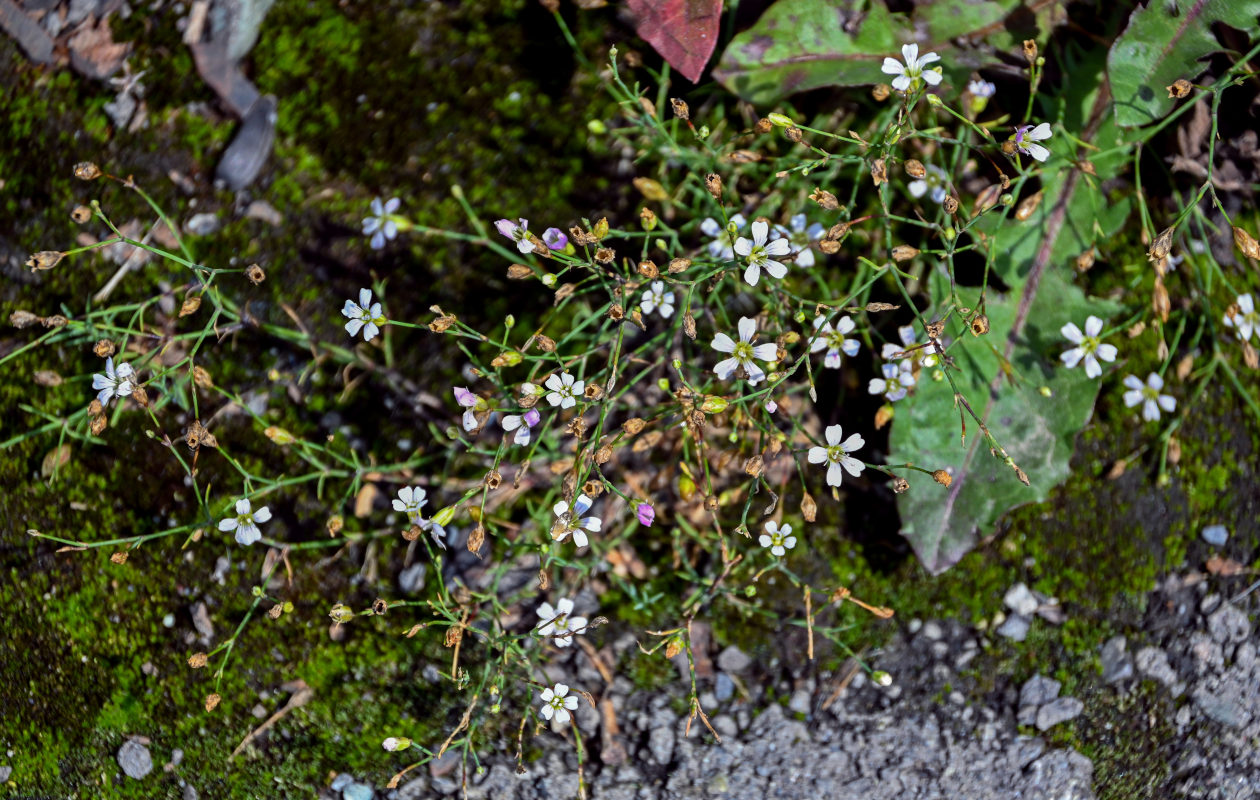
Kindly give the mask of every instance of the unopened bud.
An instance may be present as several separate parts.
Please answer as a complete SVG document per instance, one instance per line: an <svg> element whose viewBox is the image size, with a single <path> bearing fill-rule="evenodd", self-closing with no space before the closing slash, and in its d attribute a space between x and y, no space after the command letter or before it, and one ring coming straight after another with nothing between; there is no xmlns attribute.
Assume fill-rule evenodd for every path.
<svg viewBox="0 0 1260 800"><path fill-rule="evenodd" d="M264 435L275 444L282 446L289 445L296 441L296 437L285 429L277 426L270 426L264 429Z"/></svg>
<svg viewBox="0 0 1260 800"><path fill-rule="evenodd" d="M343 624L348 622L354 618L354 612L344 604L338 603L331 608L329 614L330 618L337 624Z"/></svg>
<svg viewBox="0 0 1260 800"><path fill-rule="evenodd" d="M523 357L519 352L513 351L506 351L497 356L492 360L491 365L496 368L516 366L522 363Z"/></svg>
<svg viewBox="0 0 1260 800"><path fill-rule="evenodd" d="M705 397L701 405L701 410L709 414L715 414L723 412L728 406L728 402L724 397L710 395Z"/></svg>
<svg viewBox="0 0 1260 800"><path fill-rule="evenodd" d="M884 687L890 686L893 682L892 676L888 673L884 671L874 671L871 676L872 681L879 686Z"/></svg>
<svg viewBox="0 0 1260 800"><path fill-rule="evenodd" d="M593 224L591 233L597 240L601 240L608 235L610 228L609 222L605 216Z"/></svg>
<svg viewBox="0 0 1260 800"><path fill-rule="evenodd" d="M650 208L644 207L640 212L640 224L644 231L650 231L654 230L658 222L657 216Z"/></svg>
<svg viewBox="0 0 1260 800"><path fill-rule="evenodd" d="M776 112L768 115L767 118L773 125L781 127L789 127L794 125L794 121L788 116Z"/></svg>
<svg viewBox="0 0 1260 800"><path fill-rule="evenodd" d="M436 524L445 527L449 525L454 519L456 511L456 506L448 506L439 510L434 516L432 521Z"/></svg>

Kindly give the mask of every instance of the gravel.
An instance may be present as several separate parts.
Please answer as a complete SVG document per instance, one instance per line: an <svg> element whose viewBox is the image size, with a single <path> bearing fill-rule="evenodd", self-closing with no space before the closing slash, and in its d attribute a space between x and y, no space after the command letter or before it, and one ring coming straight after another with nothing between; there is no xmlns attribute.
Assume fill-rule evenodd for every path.
<svg viewBox="0 0 1260 800"><path fill-rule="evenodd" d="M117 761L120 767L128 777L139 780L148 775L153 770L153 761L149 749L143 744L135 740L127 740L120 748L117 754Z"/></svg>
<svg viewBox="0 0 1260 800"><path fill-rule="evenodd" d="M1030 617L1036 612L1040 604L1038 600L1024 583L1017 583L1008 590L1004 597L1004 603L1006 607L1016 614L1025 617Z"/></svg>
<svg viewBox="0 0 1260 800"><path fill-rule="evenodd" d="M1018 614L1014 614L1009 617L997 628L996 633L1002 636L1018 642L1024 641L1029 630L1031 622L1030 618Z"/></svg>
<svg viewBox="0 0 1260 800"><path fill-rule="evenodd" d="M1100 656L1103 681L1109 684L1119 683L1132 677L1134 673L1133 663L1127 653L1127 639L1123 636L1115 636L1107 641L1102 648Z"/></svg>
<svg viewBox="0 0 1260 800"><path fill-rule="evenodd" d="M1035 724L1037 728L1043 732L1054 726L1073 719L1082 713L1084 705L1081 700L1069 697L1059 697L1044 705L1038 710Z"/></svg>
<svg viewBox="0 0 1260 800"><path fill-rule="evenodd" d="M1223 547L1227 542L1229 535L1228 531L1224 525L1217 524L1205 527L1201 532L1202 540L1215 547Z"/></svg>
<svg viewBox="0 0 1260 800"><path fill-rule="evenodd" d="M1041 675L1036 675L1021 687L1019 700L1020 706L1040 706L1054 700L1058 695L1061 688L1061 682Z"/></svg>
<svg viewBox="0 0 1260 800"><path fill-rule="evenodd" d="M747 670L752 664L752 659L737 647L729 646L720 653L717 659L717 668L729 673L739 674Z"/></svg>

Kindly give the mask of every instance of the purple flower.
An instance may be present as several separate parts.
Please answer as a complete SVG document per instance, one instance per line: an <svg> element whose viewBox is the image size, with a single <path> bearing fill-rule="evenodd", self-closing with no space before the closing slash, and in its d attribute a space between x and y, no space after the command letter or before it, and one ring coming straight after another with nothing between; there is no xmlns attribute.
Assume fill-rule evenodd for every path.
<svg viewBox="0 0 1260 800"><path fill-rule="evenodd" d="M550 227L544 232L542 239L549 249L555 251L563 250L568 244L567 236L560 229L555 227Z"/></svg>
<svg viewBox="0 0 1260 800"><path fill-rule="evenodd" d="M1044 122L1034 127L1029 125L1017 126L1015 132L1011 138L1020 152L1030 156L1040 162L1045 162L1050 154L1048 149L1037 142L1049 139L1052 134L1051 126Z"/></svg>
<svg viewBox="0 0 1260 800"><path fill-rule="evenodd" d="M651 527L654 522L655 516L654 508L649 503L640 503L637 507L636 513L639 523L646 527Z"/></svg>
<svg viewBox="0 0 1260 800"><path fill-rule="evenodd" d="M521 217L516 224L508 219L500 219L495 222L495 226L502 235L513 240L521 253L530 253L534 251L535 246L529 237L528 228L528 221Z"/></svg>
<svg viewBox="0 0 1260 800"><path fill-rule="evenodd" d="M530 409L523 415L505 415L501 423L503 429L507 432L517 431L514 437L514 443L518 445L528 445L531 440L531 428L540 422L541 414L535 409Z"/></svg>
<svg viewBox="0 0 1260 800"><path fill-rule="evenodd" d="M470 432L478 428L478 423L474 412L487 410L488 406L484 399L473 393L465 387L454 387L454 394L458 404L465 409L462 420L464 430Z"/></svg>

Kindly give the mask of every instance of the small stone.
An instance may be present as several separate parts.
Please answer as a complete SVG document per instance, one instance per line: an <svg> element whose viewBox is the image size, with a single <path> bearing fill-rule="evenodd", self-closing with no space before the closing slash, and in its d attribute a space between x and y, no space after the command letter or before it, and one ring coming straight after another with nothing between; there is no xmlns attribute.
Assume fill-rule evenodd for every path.
<svg viewBox="0 0 1260 800"><path fill-rule="evenodd" d="M1008 756L1015 765L1021 770L1041 756L1045 751L1045 741L1038 737L1025 737L1021 736L1007 750Z"/></svg>
<svg viewBox="0 0 1260 800"><path fill-rule="evenodd" d="M199 793L192 784L184 783L181 792L181 800L199 800Z"/></svg>
<svg viewBox="0 0 1260 800"><path fill-rule="evenodd" d="M423 800L427 797L428 791L428 778L421 776L405 783L397 790L397 794L394 800Z"/></svg>
<svg viewBox="0 0 1260 800"><path fill-rule="evenodd" d="M1036 722L1038 707L1033 705L1024 705L1019 707L1017 714L1017 724L1021 726L1034 726Z"/></svg>
<svg viewBox="0 0 1260 800"><path fill-rule="evenodd" d="M1228 642L1237 643L1248 639L1251 629L1246 613L1229 603L1224 603L1219 609L1210 615L1207 622L1209 633L1215 641L1223 644Z"/></svg>
<svg viewBox="0 0 1260 800"><path fill-rule="evenodd" d="M205 602L199 602L194 607L192 611L192 619L196 630L203 638L207 642L212 641L214 637L214 627Z"/></svg>
<svg viewBox="0 0 1260 800"><path fill-rule="evenodd" d="M462 759L456 750L449 750L441 756L441 757L429 762L430 775L435 778L439 778L448 775L454 771Z"/></svg>
<svg viewBox="0 0 1260 800"><path fill-rule="evenodd" d="M433 779L431 783L432 790L442 795L454 795L459 789L460 783L448 777L439 777Z"/></svg>
<svg viewBox="0 0 1260 800"><path fill-rule="evenodd" d="M1183 728L1189 724L1191 719L1191 713L1189 705L1183 706L1177 710L1174 720L1178 728Z"/></svg>
<svg viewBox="0 0 1260 800"><path fill-rule="evenodd" d="M1202 538L1209 544L1215 547L1222 547L1226 544L1229 535L1228 531L1224 525L1217 524L1205 527L1201 532Z"/></svg>
<svg viewBox="0 0 1260 800"><path fill-rule="evenodd" d="M1053 700L1040 708L1037 714L1036 726L1040 731L1045 731L1054 726L1075 718L1083 711L1083 702L1078 699L1069 697L1061 697Z"/></svg>
<svg viewBox="0 0 1260 800"><path fill-rule="evenodd" d="M246 217L259 220L277 228L284 223L284 219L283 215L275 207L263 200L255 200L246 208Z"/></svg>
<svg viewBox="0 0 1260 800"><path fill-rule="evenodd" d="M405 569L400 573L398 581L400 590L404 593L410 595L418 594L424 588L426 581L426 565L422 563L417 563Z"/></svg>
<svg viewBox="0 0 1260 800"><path fill-rule="evenodd" d="M347 773L340 773L334 778L329 787L333 791L338 792L342 791L353 782L353 777Z"/></svg>
<svg viewBox="0 0 1260 800"><path fill-rule="evenodd" d="M1 784L8 780L12 772L12 767L5 765L0 767L0 784Z"/></svg>
<svg viewBox="0 0 1260 800"><path fill-rule="evenodd" d="M192 216L184 225L185 231L191 234L199 236L205 236L213 233L219 229L219 221L217 215L210 213L199 213Z"/></svg>
<svg viewBox="0 0 1260 800"><path fill-rule="evenodd" d="M1132 661L1126 653L1127 643L1124 636L1117 636L1108 640L1104 645L1101 652L1102 676L1106 683L1116 683L1132 677L1134 673Z"/></svg>
<svg viewBox="0 0 1260 800"><path fill-rule="evenodd" d="M922 628L924 623L919 618L914 618L908 624L907 629L909 634L913 635L918 633Z"/></svg>
<svg viewBox="0 0 1260 800"><path fill-rule="evenodd" d="M1061 688L1061 682L1038 674L1025 683L1021 689L1019 701L1021 707L1030 705L1039 707L1055 699Z"/></svg>
<svg viewBox="0 0 1260 800"><path fill-rule="evenodd" d="M1179 677L1170 665L1168 656L1164 651L1154 647L1142 648L1136 655L1135 664L1138 671L1170 689L1175 697L1179 695L1185 690L1185 685L1179 681Z"/></svg>
<svg viewBox="0 0 1260 800"><path fill-rule="evenodd" d="M1216 610L1220 606L1222 599L1220 595L1215 593L1210 593L1203 597L1199 604L1199 612L1206 617Z"/></svg>
<svg viewBox="0 0 1260 800"><path fill-rule="evenodd" d="M257 719L263 719L268 716L266 708L261 704L256 704L251 710L251 714Z"/></svg>
<svg viewBox="0 0 1260 800"><path fill-rule="evenodd" d="M996 629L996 633L1001 636L1017 641L1024 641L1027 635L1030 625L1030 618L1018 614L1014 614L1009 617Z"/></svg>
<svg viewBox="0 0 1260 800"><path fill-rule="evenodd" d="M121 747L117 755L117 762L127 776L134 779L142 779L153 770L153 762L150 752L146 746L134 740L128 740Z"/></svg>
<svg viewBox="0 0 1260 800"><path fill-rule="evenodd" d="M729 700L733 697L735 686L731 678L725 672L718 672L715 681L715 696L718 702L725 702Z"/></svg>
<svg viewBox="0 0 1260 800"><path fill-rule="evenodd" d="M342 794L343 800L373 800L374 796L374 791L371 786L358 782L352 782L343 790Z"/></svg>
<svg viewBox="0 0 1260 800"><path fill-rule="evenodd" d="M949 654L949 644L942 641L932 642L931 650L932 656L937 660L943 659Z"/></svg>
<svg viewBox="0 0 1260 800"><path fill-rule="evenodd" d="M675 744L675 734L671 723L653 728L649 733L648 742L648 749L654 762L663 766L668 766L672 761Z"/></svg>
<svg viewBox="0 0 1260 800"><path fill-rule="evenodd" d="M1017 615L1028 617L1035 613L1040 603L1026 585L1022 582L1014 585L1005 593L1004 602L1005 606Z"/></svg>
<svg viewBox="0 0 1260 800"><path fill-rule="evenodd" d="M943 629L940 624L934 621L929 621L923 624L921 632L922 637L930 641L936 641L942 639L944 635Z"/></svg>
<svg viewBox="0 0 1260 800"><path fill-rule="evenodd" d="M1243 709L1242 699L1232 687L1219 694L1213 693L1202 687L1197 687L1192 694L1192 700L1204 715L1221 724L1231 728L1240 729L1244 728L1249 722L1249 715Z"/></svg>
<svg viewBox="0 0 1260 800"><path fill-rule="evenodd" d="M726 672L738 674L747 670L752 664L752 659L737 647L732 645L724 649L719 655L717 661L718 668Z"/></svg>
<svg viewBox="0 0 1260 800"><path fill-rule="evenodd" d="M811 693L803 688L794 692L789 700L788 707L790 711L801 714L810 714L812 703Z"/></svg>

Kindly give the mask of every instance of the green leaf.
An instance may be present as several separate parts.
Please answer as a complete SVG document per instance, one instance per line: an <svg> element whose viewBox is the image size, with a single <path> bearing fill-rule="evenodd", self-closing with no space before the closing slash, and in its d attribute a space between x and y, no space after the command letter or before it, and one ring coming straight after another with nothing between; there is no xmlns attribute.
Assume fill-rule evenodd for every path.
<svg viewBox="0 0 1260 800"><path fill-rule="evenodd" d="M1207 66L1199 60L1210 54L1224 49L1213 34L1212 27L1219 23L1244 31L1254 39L1258 31L1257 17L1260 13L1260 0L1149 0L1148 5L1134 11L1125 30L1112 46L1108 58L1107 68L1116 102L1115 119L1120 126L1140 126L1156 121L1171 111L1175 101L1168 97L1165 87L1182 78L1193 81Z"/></svg>
<svg viewBox="0 0 1260 800"><path fill-rule="evenodd" d="M1020 31L1034 36L1038 24L1045 24L1054 1L1044 0L1029 4L1036 13L1017 13L1023 7L1018 0L976 0L920 6L917 17L891 13L883 2L862 3L855 0L838 3L833 0L777 0L752 28L736 36L725 50L713 75L724 87L752 103L767 105L793 93L830 86L869 85L890 79L879 70L885 57L899 57L902 44L920 41L920 52L936 51L942 55L944 69L955 81L965 81L969 72L982 62L954 45L952 41ZM931 41L923 43L915 31L925 29Z"/></svg>

